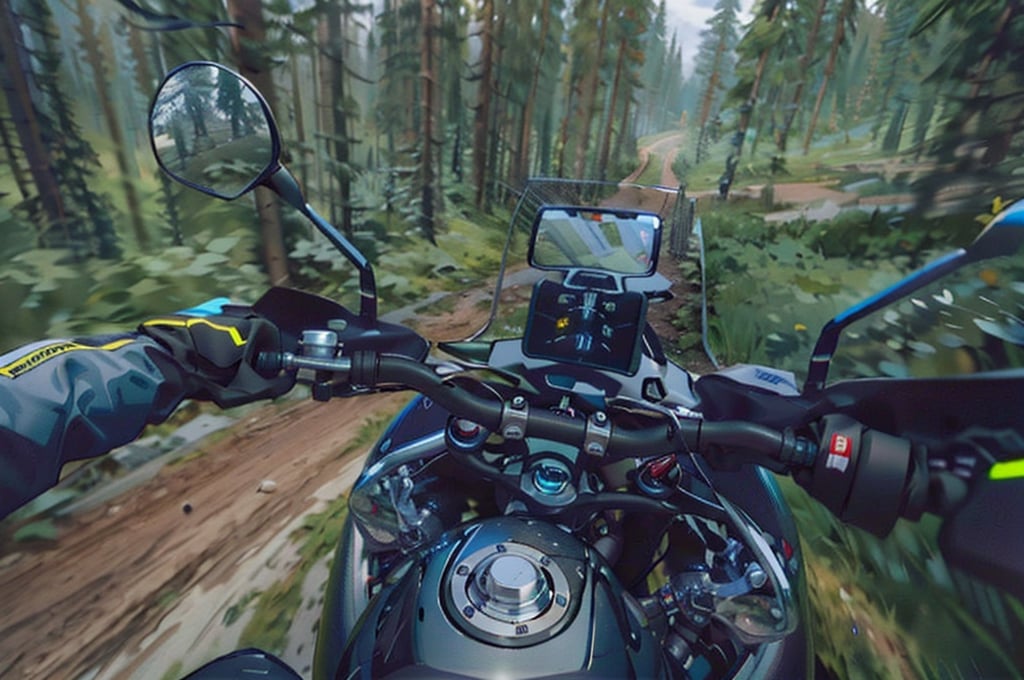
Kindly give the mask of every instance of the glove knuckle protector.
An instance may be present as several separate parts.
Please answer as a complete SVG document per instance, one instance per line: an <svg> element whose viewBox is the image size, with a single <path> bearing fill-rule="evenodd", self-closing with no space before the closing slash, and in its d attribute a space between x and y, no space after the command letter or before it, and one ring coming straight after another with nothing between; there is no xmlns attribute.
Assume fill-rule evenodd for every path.
<svg viewBox="0 0 1024 680"><path fill-rule="evenodd" d="M174 314L145 321L139 328L140 332L156 340L170 352L182 370L188 396L213 401L223 408L282 395L294 385L294 375L288 374L263 375L254 367L260 351L279 351L281 346L280 333L274 324L245 307L232 307L222 313L208 316L193 316Z"/></svg>

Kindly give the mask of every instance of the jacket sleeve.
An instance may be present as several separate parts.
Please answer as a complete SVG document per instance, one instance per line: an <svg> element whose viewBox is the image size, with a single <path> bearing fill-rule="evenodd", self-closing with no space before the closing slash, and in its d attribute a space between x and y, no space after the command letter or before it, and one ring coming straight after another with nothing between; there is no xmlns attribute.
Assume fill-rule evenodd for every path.
<svg viewBox="0 0 1024 680"><path fill-rule="evenodd" d="M0 519L57 482L62 465L68 461L100 455L135 439L147 424L161 422L169 416L185 396L182 372L173 358L154 340L134 334L34 343L0 356Z"/></svg>

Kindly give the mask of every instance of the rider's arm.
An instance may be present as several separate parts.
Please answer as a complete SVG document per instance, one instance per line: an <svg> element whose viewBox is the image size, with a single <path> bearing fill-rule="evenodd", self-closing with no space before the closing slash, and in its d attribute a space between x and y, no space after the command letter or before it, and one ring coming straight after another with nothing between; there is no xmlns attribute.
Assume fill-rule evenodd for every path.
<svg viewBox="0 0 1024 680"><path fill-rule="evenodd" d="M165 420L184 398L206 399L226 407L281 395L295 383L292 374L263 376L253 367L258 351L280 348L278 328L246 307L225 305L219 304L147 321L133 334L35 343L0 356L0 519L55 483L65 462L99 455L135 439L146 425Z"/></svg>
<svg viewBox="0 0 1024 680"><path fill-rule="evenodd" d="M108 337L42 342L23 347L0 357L0 518L56 483L63 463L102 454L137 437L146 424L164 421L185 396L182 374L168 352L153 339L135 334Z"/></svg>

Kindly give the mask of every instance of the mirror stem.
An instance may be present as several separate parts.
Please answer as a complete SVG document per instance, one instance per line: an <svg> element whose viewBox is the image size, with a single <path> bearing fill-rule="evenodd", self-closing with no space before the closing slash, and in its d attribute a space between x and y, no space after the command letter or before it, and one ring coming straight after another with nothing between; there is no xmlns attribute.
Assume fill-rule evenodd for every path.
<svg viewBox="0 0 1024 680"><path fill-rule="evenodd" d="M371 264L363 254L335 227L322 217L308 204L298 183L294 177L282 164L267 179L266 184L290 205L298 210L311 221L324 236L358 269L360 278L360 316L371 324L375 324L377 319L377 301L375 277Z"/></svg>
<svg viewBox="0 0 1024 680"><path fill-rule="evenodd" d="M916 271L906 278L841 313L825 324L816 342L809 365L807 378L804 385L803 394L810 395L819 393L824 389L832 358L837 348L841 334L850 324L937 280L961 266L968 259L968 253L962 249L958 249Z"/></svg>

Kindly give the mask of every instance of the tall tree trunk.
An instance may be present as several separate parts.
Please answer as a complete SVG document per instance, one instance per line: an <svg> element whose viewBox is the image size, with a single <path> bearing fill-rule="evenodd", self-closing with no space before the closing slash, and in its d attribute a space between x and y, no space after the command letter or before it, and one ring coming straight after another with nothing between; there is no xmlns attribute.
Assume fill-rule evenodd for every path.
<svg viewBox="0 0 1024 680"><path fill-rule="evenodd" d="M269 67L259 48L265 41L265 28L260 0L226 0L227 10L232 20L243 25L244 29L230 28L232 48L241 73L261 92L273 108L275 97L275 91ZM259 216L262 255L270 282L274 285L286 285L289 277L279 205L274 194L271 190L261 186L254 191L254 201Z"/></svg>
<svg viewBox="0 0 1024 680"><path fill-rule="evenodd" d="M788 136L803 97L803 93L809 74L810 66L814 58L816 46L828 0L819 0L815 15L810 29L808 33L805 51L799 61L799 79L796 84L791 98L789 110L785 114L782 126L777 136L777 148L780 153L785 153L788 140Z"/></svg>
<svg viewBox="0 0 1024 680"><path fill-rule="evenodd" d="M328 103L332 116L332 132L334 163L336 170L334 174L338 184L338 193L341 205L341 229L348 238L352 238L354 230L351 190L351 153L348 116L346 106L347 98L345 78L344 36L342 30L342 18L340 5L332 2L327 5L328 43L327 52L329 56L327 63L330 99Z"/></svg>
<svg viewBox="0 0 1024 680"><path fill-rule="evenodd" d="M592 69L584 78L584 88L583 96L580 102L580 133L576 149L574 165L574 178L583 179L585 169L586 153L588 149L597 93L600 83L600 74L602 62L604 55L607 35L608 15L610 10L611 0L603 0L602 4L598 40L595 53L596 61Z"/></svg>
<svg viewBox="0 0 1024 680"><path fill-rule="evenodd" d="M993 39L971 79L970 99L978 98L984 85L989 82L988 73L993 62L1001 51L1010 50L1008 37L1011 24L1021 10L1018 2L1008 2L996 23L993 33ZM1014 120L1009 129L987 130L982 136L986 143L985 152L981 160L983 166L991 167L1000 163L1008 156L1016 125ZM975 126L981 110L972 107L968 115L963 121L960 128L966 138Z"/></svg>
<svg viewBox="0 0 1024 680"><path fill-rule="evenodd" d="M599 149L598 166L599 179L603 180L607 179L608 171L608 166L614 122L622 76L625 61L627 57L627 40L624 36L619 42L618 51L609 101L607 121L602 134L601 144Z"/></svg>
<svg viewBox="0 0 1024 680"><path fill-rule="evenodd" d="M79 31L82 39L80 45L84 51L85 59L94 74L94 84L113 148L115 160L117 164L132 230L138 247L143 250L147 249L149 241L142 213L140 200L132 178L135 174L129 162L122 127L116 111L113 93L110 86L104 58L99 49L100 40L85 0L77 0L77 13L80 22Z"/></svg>
<svg viewBox="0 0 1024 680"><path fill-rule="evenodd" d="M541 24L537 52L531 76L529 92L527 96L521 121L520 140L517 157L514 163L512 182L514 186L521 186L524 181L530 174L530 146L532 127L532 122L541 72L543 65L550 26L551 0L543 0L540 17Z"/></svg>
<svg viewBox="0 0 1024 680"><path fill-rule="evenodd" d="M52 165L50 151L44 141L31 94L33 87L26 77L32 72L20 35L20 29L9 3L3 1L0 5L0 78L12 122L23 154L40 199L43 217L53 225L61 224L65 216L65 209L57 178ZM40 233L44 232L47 225L40 225Z"/></svg>
<svg viewBox="0 0 1024 680"><path fill-rule="evenodd" d="M137 86L142 93L154 90L157 84L153 74L165 72L164 62L159 43L151 34L130 26L128 33L130 45L136 66L135 76ZM180 247L184 242L174 184L165 173L160 172L159 176L161 188L161 198L167 222L171 230L171 244Z"/></svg>
<svg viewBox="0 0 1024 680"><path fill-rule="evenodd" d="M720 182L720 192L724 190L723 198L725 197L734 180L735 172L742 153L742 149L758 99L767 61L774 45L770 45L761 51L755 69L754 78L746 101L741 108L736 132L732 141L732 150L726 161L725 169L722 182ZM771 15L766 19L769 24L775 22L782 7L781 1L774 6Z"/></svg>
<svg viewBox="0 0 1024 680"><path fill-rule="evenodd" d="M485 205L488 159L488 138L490 130L491 100L493 93L493 49L494 9L493 0L483 0L480 12L481 34L481 45L480 68L477 102L474 113L474 140L473 157L474 179L476 184L475 203L479 209Z"/></svg>
<svg viewBox="0 0 1024 680"><path fill-rule="evenodd" d="M627 87L626 94L623 98L623 104L618 131L616 137L614 157L621 160L625 155L624 142L627 138L629 134L629 126L632 98L630 89Z"/></svg>
<svg viewBox="0 0 1024 680"><path fill-rule="evenodd" d="M435 172L433 159L435 108L436 69L434 55L436 0L421 0L421 71L422 138L420 156L421 190L420 225L423 234L432 244L436 245L435 226Z"/></svg>
<svg viewBox="0 0 1024 680"><path fill-rule="evenodd" d="M567 85L567 91L565 110L563 117L560 123L558 139L558 153L556 165L557 167L556 173L558 177L565 177L565 162L567 150L569 143L569 123L573 116L575 101L578 97L578 83L572 81L570 75L570 79Z"/></svg>
<svg viewBox="0 0 1024 680"><path fill-rule="evenodd" d="M707 122L710 116L715 94L721 77L721 64L726 45L724 39L717 43L712 68L702 100L698 121L698 138L696 158L696 163L703 161Z"/></svg>
<svg viewBox="0 0 1024 680"><path fill-rule="evenodd" d="M31 188L29 184L29 180L22 169L20 160L15 150L14 145L9 132L6 120L0 119L0 143L3 147L7 161L7 165L10 169L14 180L22 200L27 200L31 195Z"/></svg>
<svg viewBox="0 0 1024 680"><path fill-rule="evenodd" d="M767 61L774 46L772 45L762 50L755 68L754 79L747 100L741 110L733 147L733 156L738 159L741 155L743 143L750 124L754 109L758 99ZM774 7L771 15L767 18L768 23L776 22L783 3L779 2Z"/></svg>
<svg viewBox="0 0 1024 680"><path fill-rule="evenodd" d="M336 193L333 189L334 183L329 160L332 154L330 140L333 135L333 122L329 55L322 46L329 44L329 20L327 11L320 11L316 27L316 40L314 54L312 59L314 88L315 120L317 128L316 152L317 176L317 190L328 202L327 213L333 223L337 223L338 219Z"/></svg>
<svg viewBox="0 0 1024 680"><path fill-rule="evenodd" d="M308 187L308 166L307 161L308 151L304 115L304 109L298 58L294 57L289 60L291 66L290 70L292 95L292 104L296 133L296 141L300 150L299 165L299 182L304 187Z"/></svg>
<svg viewBox="0 0 1024 680"><path fill-rule="evenodd" d="M828 58L823 73L822 81L819 88L811 118L803 142L803 155L807 156L829 82L834 72L839 51L845 39L846 22L853 5L853 0L843 0L838 15Z"/></svg>

